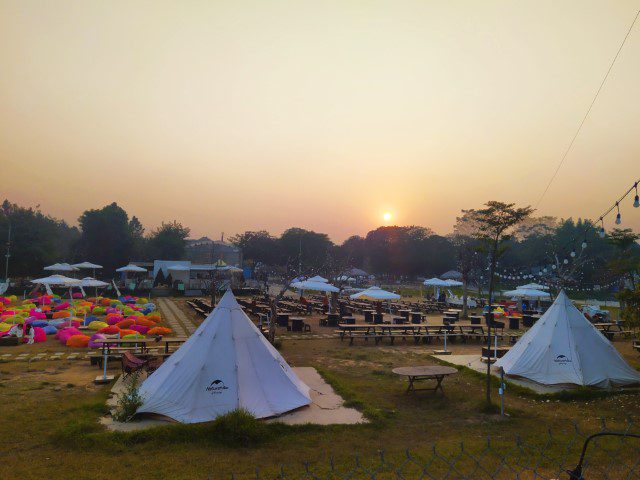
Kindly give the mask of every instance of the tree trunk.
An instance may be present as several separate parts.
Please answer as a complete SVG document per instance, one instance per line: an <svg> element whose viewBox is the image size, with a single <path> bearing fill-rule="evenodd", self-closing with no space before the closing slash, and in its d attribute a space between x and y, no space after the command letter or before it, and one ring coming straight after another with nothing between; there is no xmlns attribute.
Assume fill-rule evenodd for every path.
<svg viewBox="0 0 640 480"><path fill-rule="evenodd" d="M498 241L497 237L493 243L490 270L489 287L488 300L489 312L486 317L487 319L487 349L488 356L487 360L486 399L487 406L491 406L491 365L490 361L491 343L491 327L493 320L493 316L491 308L493 292L495 267L496 263L496 257Z"/></svg>
<svg viewBox="0 0 640 480"><path fill-rule="evenodd" d="M462 318L467 318L468 316L468 310L467 301L468 297L467 280L466 278L463 278L463 292L462 299L463 303L462 314Z"/></svg>

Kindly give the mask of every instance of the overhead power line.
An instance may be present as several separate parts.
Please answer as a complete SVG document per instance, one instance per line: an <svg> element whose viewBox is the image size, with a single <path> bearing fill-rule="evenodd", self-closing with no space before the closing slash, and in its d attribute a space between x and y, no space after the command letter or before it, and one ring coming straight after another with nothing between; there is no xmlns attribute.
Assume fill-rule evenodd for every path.
<svg viewBox="0 0 640 480"><path fill-rule="evenodd" d="M535 206L536 210L545 196L566 159L574 144L599 95L604 85L630 34L640 14L640 10L638 10L627 32L614 57L591 102L578 127L553 174L536 204Z"/></svg>

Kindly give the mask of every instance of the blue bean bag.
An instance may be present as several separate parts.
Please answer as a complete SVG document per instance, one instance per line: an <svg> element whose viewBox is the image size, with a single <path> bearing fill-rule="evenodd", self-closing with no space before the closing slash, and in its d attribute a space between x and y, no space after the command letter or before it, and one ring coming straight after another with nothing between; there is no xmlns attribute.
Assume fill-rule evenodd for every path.
<svg viewBox="0 0 640 480"><path fill-rule="evenodd" d="M48 322L44 320L36 320L30 323L34 327L45 327L49 325L49 322Z"/></svg>
<svg viewBox="0 0 640 480"><path fill-rule="evenodd" d="M43 327L43 330L46 335L55 335L57 332L57 330L55 326L51 325L46 325L48 326Z"/></svg>

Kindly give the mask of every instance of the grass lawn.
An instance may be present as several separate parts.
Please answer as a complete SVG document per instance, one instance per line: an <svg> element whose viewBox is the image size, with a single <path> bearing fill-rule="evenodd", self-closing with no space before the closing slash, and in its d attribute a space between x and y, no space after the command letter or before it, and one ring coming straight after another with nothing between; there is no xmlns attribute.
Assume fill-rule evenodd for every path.
<svg viewBox="0 0 640 480"><path fill-rule="evenodd" d="M92 385L91 381L100 372L85 361L0 362L0 397L2 401L2 417L0 421L0 479L78 478L192 479L223 478L251 478L257 467L265 474L260 478L272 478L284 464L288 473L302 472L305 460L318 465L318 471L326 471L330 456L338 467L354 464L356 453L373 460L381 449L390 461L401 461L407 449L419 457L428 457L435 442L442 455L455 455L462 441L473 451L482 449L489 435L492 439L492 451L505 453L515 448L515 437L522 436L530 443L541 445L549 441L549 428L560 447L547 452L549 458L563 455L577 423L586 431L599 430L603 418L613 427L622 427L629 418L640 431L640 395L622 394L599 398L589 395L579 400L543 399L513 391L507 392L508 419L482 413L480 408L484 395L484 380L477 374L464 371L444 381L445 396L424 392L413 395L405 395L406 381L393 375L390 370L396 366L434 363L428 356L434 346L358 344L351 346L336 339L297 340L284 338L280 350L291 366L315 366L352 406L362 409L371 421L365 425L320 427L316 426L291 427L250 422L230 429L228 424L174 425L132 434L115 434L105 431L96 420L105 413L105 401L109 387ZM615 344L634 367L640 368L640 357L625 340ZM479 344L451 346L456 352L479 351ZM61 349L48 344L16 347L56 351ZM638 454L638 450L626 450L619 454L621 460ZM571 447L574 452L581 446L580 442Z"/></svg>

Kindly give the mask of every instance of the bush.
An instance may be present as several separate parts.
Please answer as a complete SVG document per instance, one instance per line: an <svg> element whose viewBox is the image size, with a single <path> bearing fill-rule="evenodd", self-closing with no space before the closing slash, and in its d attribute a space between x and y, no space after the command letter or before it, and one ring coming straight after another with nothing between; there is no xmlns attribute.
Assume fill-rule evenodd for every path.
<svg viewBox="0 0 640 480"><path fill-rule="evenodd" d="M125 391L119 395L117 408L113 414L114 420L121 422L126 422L130 420L137 411L138 408L143 404L143 400L139 393L138 382L139 384L139 376L137 372L131 375L131 380Z"/></svg>
<svg viewBox="0 0 640 480"><path fill-rule="evenodd" d="M259 444L266 440L268 436L268 429L265 423L258 420L249 412L243 409L238 409L223 415L214 420L212 425L212 429L221 444L231 447L241 447L254 446Z"/></svg>

